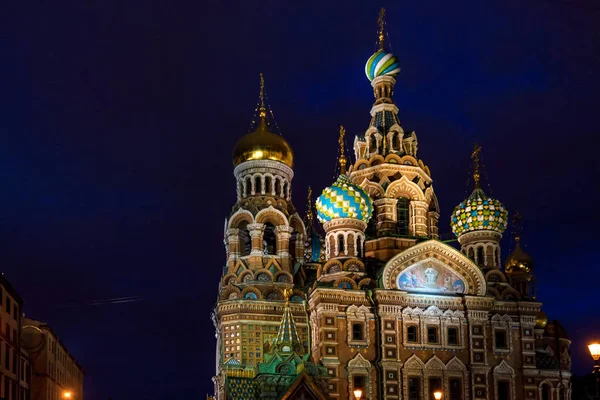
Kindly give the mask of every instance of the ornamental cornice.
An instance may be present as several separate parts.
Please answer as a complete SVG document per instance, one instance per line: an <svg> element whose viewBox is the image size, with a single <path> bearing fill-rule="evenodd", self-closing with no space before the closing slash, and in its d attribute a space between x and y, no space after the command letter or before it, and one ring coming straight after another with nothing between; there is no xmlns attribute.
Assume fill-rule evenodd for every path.
<svg viewBox="0 0 600 400"><path fill-rule="evenodd" d="M397 114L399 110L398 111L398 107L395 104L391 103L381 103L383 104L374 105L371 109L370 114L371 112L371 116L373 116L379 112L388 111Z"/></svg>
<svg viewBox="0 0 600 400"><path fill-rule="evenodd" d="M495 231L489 230L474 230L476 231L471 231L461 234L458 238L458 240L461 245L466 245L474 241L479 241L486 240L493 241L497 242L501 240L502 234Z"/></svg>
<svg viewBox="0 0 600 400"><path fill-rule="evenodd" d="M372 181L372 178L377 175L381 175L392 176L398 172L405 176L413 177L418 175L424 183L432 183L432 178L419 166L400 164L384 163L373 166L371 166L361 169L354 169L350 174L350 179L354 184L361 185L363 180Z"/></svg>
<svg viewBox="0 0 600 400"><path fill-rule="evenodd" d="M225 315L238 313L257 314L272 314L281 316L284 310L285 305L285 301L272 301L250 300L222 300L217 303L216 309L219 314ZM290 301L289 306L293 316L306 317L303 306L300 304L291 303Z"/></svg>
<svg viewBox="0 0 600 400"><path fill-rule="evenodd" d="M234 171L234 175L236 179L240 178L242 174L244 175L252 173L260 173L271 172L275 171L279 172L283 175L290 181L293 179L294 174L293 169L286 165L278 161L266 160L251 160L242 163L235 167Z"/></svg>
<svg viewBox="0 0 600 400"><path fill-rule="evenodd" d="M353 229L361 231L365 230L367 226L367 223L361 220L352 218L337 218L326 222L323 225L324 230L327 232L333 231L335 229Z"/></svg>
<svg viewBox="0 0 600 400"><path fill-rule="evenodd" d="M317 287L309 296L309 302L308 302L310 309L315 309L319 304L326 303L345 305L364 305L369 306L369 302L366 297L364 291L352 291L345 289L321 288Z"/></svg>

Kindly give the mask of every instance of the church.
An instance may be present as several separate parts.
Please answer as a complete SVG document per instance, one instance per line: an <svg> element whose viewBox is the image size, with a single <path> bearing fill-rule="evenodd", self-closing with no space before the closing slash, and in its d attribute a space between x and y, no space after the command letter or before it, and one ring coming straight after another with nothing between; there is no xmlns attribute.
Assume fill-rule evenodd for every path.
<svg viewBox="0 0 600 400"><path fill-rule="evenodd" d="M350 143L342 126L339 131L339 176L314 199L309 188L306 215L300 215L292 203L294 155L291 145L275 130L272 115L265 99L262 75L257 116L252 132L240 138L232 152L237 199L223 229L226 257L213 316L217 340L213 398L220 400L265 399L391 399L424 400L439 398L453 400L567 400L571 398L569 339L559 322L548 321L536 296L534 262L522 248L518 214L509 219L509 212L499 200L488 196L480 186L480 147L473 148L473 185L471 195L458 203L451 215L441 215L430 169L418 154L418 135L402 126L392 95L400 67L396 57L387 50L384 12L379 14L378 49L366 62L365 73L373 89L374 100L367 129ZM511 231L514 250L505 261L501 259L501 237ZM438 222L449 223L456 240L441 241L438 232ZM346 154L346 141L354 154Z"/></svg>

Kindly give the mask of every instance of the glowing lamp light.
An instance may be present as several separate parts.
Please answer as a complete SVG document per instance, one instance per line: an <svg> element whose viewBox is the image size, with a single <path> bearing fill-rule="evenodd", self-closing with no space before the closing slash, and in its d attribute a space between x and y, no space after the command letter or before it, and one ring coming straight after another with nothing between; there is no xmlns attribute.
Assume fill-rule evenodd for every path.
<svg viewBox="0 0 600 400"><path fill-rule="evenodd" d="M253 152L252 157L254 159L259 159L263 157L263 152L260 150L258 150Z"/></svg>
<svg viewBox="0 0 600 400"><path fill-rule="evenodd" d="M433 394L435 399L437 400L441 400L442 398L442 392L440 391L435 391Z"/></svg>
<svg viewBox="0 0 600 400"><path fill-rule="evenodd" d="M362 396L362 390L358 389L355 389L357 390L353 390L355 391L353 392L356 399L356 400L360 400Z"/></svg>
<svg viewBox="0 0 600 400"><path fill-rule="evenodd" d="M600 343L596 342L594 343L588 345L588 346L590 353L594 360L599 360L600 358Z"/></svg>
<svg viewBox="0 0 600 400"><path fill-rule="evenodd" d="M72 393L68 391L66 392L64 392L63 395L64 398L70 398L68 399L72 398Z"/></svg>

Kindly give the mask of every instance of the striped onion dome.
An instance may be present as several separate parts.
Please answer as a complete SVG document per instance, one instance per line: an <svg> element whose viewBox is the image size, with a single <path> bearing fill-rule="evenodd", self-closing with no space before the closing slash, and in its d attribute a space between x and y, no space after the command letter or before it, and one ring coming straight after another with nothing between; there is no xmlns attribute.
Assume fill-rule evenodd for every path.
<svg viewBox="0 0 600 400"><path fill-rule="evenodd" d="M453 233L458 237L468 232L489 230L497 232L501 234L505 231L507 222L508 212L501 202L495 199L488 197L480 188L476 188L468 198L457 206L454 210L451 217L451 225Z"/></svg>
<svg viewBox="0 0 600 400"><path fill-rule="evenodd" d="M315 205L318 219L322 223L341 218L351 218L361 220L366 223L371 218L373 210L373 203L368 193L358 186L352 183L346 175L342 174L338 178L330 187L325 188L317 200Z"/></svg>
<svg viewBox="0 0 600 400"><path fill-rule="evenodd" d="M396 76L400 70L399 64L397 58L391 53L383 49L380 49L369 58L365 66L365 72L369 80L371 81L377 77L382 76Z"/></svg>

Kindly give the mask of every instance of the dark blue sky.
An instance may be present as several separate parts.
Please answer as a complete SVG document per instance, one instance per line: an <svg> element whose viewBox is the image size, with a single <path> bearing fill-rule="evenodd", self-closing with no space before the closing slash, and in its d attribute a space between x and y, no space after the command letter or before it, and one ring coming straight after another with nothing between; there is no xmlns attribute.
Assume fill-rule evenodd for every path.
<svg viewBox="0 0 600 400"><path fill-rule="evenodd" d="M560 319L570 333L576 372L586 372L592 366L583 344L594 333L599 334L597 228L600 223L597 154L600 53L600 7L595 1L395 2L320 1L286 2L272 0L232 2L67 0L54 2L4 2L0 22L0 180L2 184L0 223L2 270L26 300L26 315L48 321L86 369L86 399L201 398L213 388L210 379L214 370L214 333L209 318L224 260L223 223L236 199L230 153L236 140L247 131L257 97L259 72L265 72L269 99L282 132L296 151L294 201L302 212L309 183L317 193L332 180L338 125L345 124L349 134L362 133L368 124L373 92L364 74L364 62L375 49L377 13L381 5L387 6L391 45L401 64L395 96L404 128L418 132L421 158L430 166L442 211L440 232L449 232L449 212L464 198L473 141L479 141L493 193L512 211L520 210L524 220L523 240L534 259L539 296L549 317ZM138 295L140 302L90 306L93 301Z"/></svg>

